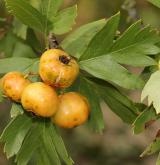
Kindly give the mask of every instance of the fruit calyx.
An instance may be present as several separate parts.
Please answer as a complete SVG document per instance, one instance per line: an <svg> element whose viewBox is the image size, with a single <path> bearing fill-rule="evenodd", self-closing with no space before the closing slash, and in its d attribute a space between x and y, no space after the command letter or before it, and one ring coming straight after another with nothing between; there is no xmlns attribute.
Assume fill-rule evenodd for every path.
<svg viewBox="0 0 160 165"><path fill-rule="evenodd" d="M59 57L59 61L63 62L62 63L67 65L68 63L69 65L70 59L71 61L70 57L64 56L66 55L62 55L60 56Z"/></svg>

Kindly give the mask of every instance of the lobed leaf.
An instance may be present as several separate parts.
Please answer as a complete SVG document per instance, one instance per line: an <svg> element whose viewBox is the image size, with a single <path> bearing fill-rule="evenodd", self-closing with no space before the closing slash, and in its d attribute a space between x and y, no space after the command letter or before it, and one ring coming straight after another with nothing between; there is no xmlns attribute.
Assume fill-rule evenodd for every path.
<svg viewBox="0 0 160 165"><path fill-rule="evenodd" d="M106 21L107 20L104 19L100 20L93 22L87 24L82 26L76 30L64 39L61 44L62 48L64 49L73 56L77 58L79 58L84 52L87 47L88 47L89 43L91 40L96 34L98 32L102 29L106 22Z"/></svg>
<svg viewBox="0 0 160 165"><path fill-rule="evenodd" d="M122 87L129 89L139 89L143 87L144 85L144 83L142 79L136 75L135 75L131 73L125 68L116 62L112 57L113 56L103 56L95 58L94 58L87 60L82 61L79 63L81 69L86 71L95 77L108 81L110 81Z"/></svg>
<svg viewBox="0 0 160 165"><path fill-rule="evenodd" d="M106 54L110 51L112 46L113 46L113 40L115 36L118 26L120 17L120 13L117 14L113 16L107 21L105 26L94 36L85 52L84 53L81 57L80 59L81 61L100 56L104 54Z"/></svg>
<svg viewBox="0 0 160 165"><path fill-rule="evenodd" d="M83 54L89 43L96 34L96 33L102 29L106 22L106 21L107 20L103 19L101 20L100 20L93 22L87 24L82 26L76 30L64 39L61 44L62 48L64 49L73 56L77 58L78 58Z"/></svg>
<svg viewBox="0 0 160 165"><path fill-rule="evenodd" d="M158 36L156 31L154 31L148 26L140 30L140 21L137 22L129 27L118 39L114 41L114 37L116 29L118 25L118 21L119 15L117 14L109 19L105 26L93 37L88 46L88 47L80 59L80 63L81 69L96 77L116 84L124 88L131 89L138 89L143 87L144 83L142 79L138 76L131 73L125 68L119 64L124 64L136 67L141 67L158 65L156 61L148 55L155 55L160 52L160 48L155 44L160 41L160 37ZM113 36L105 39L109 34ZM107 28L113 29L108 31ZM114 28L114 34L112 31ZM98 51L99 53L95 55ZM101 43L101 45L98 44Z"/></svg>
<svg viewBox="0 0 160 165"><path fill-rule="evenodd" d="M13 119L4 130L1 136L1 141L5 143L4 150L6 153L8 159L16 154L17 154L20 149L26 135L30 128L32 124L32 119L26 115L24 114L22 115L20 115Z"/></svg>
<svg viewBox="0 0 160 165"><path fill-rule="evenodd" d="M42 146L44 149L47 155L49 160L50 160L50 164L59 165L61 165L61 163L56 150L54 143L51 136L50 127L51 126L49 122L47 123L48 122L44 122L44 125L42 129L43 129L42 132L42 140L43 146Z"/></svg>
<svg viewBox="0 0 160 165"><path fill-rule="evenodd" d="M35 58L36 56L32 49L29 45L25 43L26 42L11 32L8 32L4 38L0 41L0 51L3 52L5 57L22 57Z"/></svg>
<svg viewBox="0 0 160 165"><path fill-rule="evenodd" d="M44 32L47 37L48 28L49 30L51 27L51 25L49 21L47 20L52 20L56 14L59 8L63 1L64 0L41 0L41 2L40 6L42 15L43 15L47 18L44 20Z"/></svg>
<svg viewBox="0 0 160 165"><path fill-rule="evenodd" d="M22 115L24 112L24 111L21 105L17 103L13 102L12 105L10 112L11 118L14 118L18 116L18 115Z"/></svg>
<svg viewBox="0 0 160 165"><path fill-rule="evenodd" d="M20 149L16 157L16 161L18 165L26 165L30 161L33 156L36 156L36 160L35 160L37 164L42 165L45 163L45 165L61 165L60 157L66 164L67 165L72 165L73 163L72 159L69 157L64 145L63 141L60 135L57 130L54 126L49 119L40 118L36 117L33 121L34 125L26 136Z"/></svg>
<svg viewBox="0 0 160 165"><path fill-rule="evenodd" d="M156 165L160 165L160 155L159 153L156 163Z"/></svg>
<svg viewBox="0 0 160 165"><path fill-rule="evenodd" d="M143 90L141 96L141 100L143 101L147 96L148 100L148 103L150 106L152 103L155 109L157 114L160 113L160 101L159 103L160 96L158 88L159 90L160 86L160 83L159 85L160 79L160 72L159 70L153 73L148 81L145 86Z"/></svg>
<svg viewBox="0 0 160 165"><path fill-rule="evenodd" d="M8 32L5 37L1 40L0 41L0 51L4 53L5 57L11 57L14 49L15 43L16 45L17 40L15 36L12 32Z"/></svg>
<svg viewBox="0 0 160 165"><path fill-rule="evenodd" d="M64 9L55 15L55 16L52 21L53 23L53 27L52 29L53 33L58 34L58 35L63 34L71 30L73 25L75 24L75 20L77 16L77 7L76 5L65 9Z"/></svg>
<svg viewBox="0 0 160 165"><path fill-rule="evenodd" d="M25 138L21 147L17 155L16 154L16 159L17 165L27 165L27 164L31 158L33 154L40 145L41 144L40 137L43 126L43 122L41 125L41 123L37 123L34 125L35 126L31 128L29 132Z"/></svg>
<svg viewBox="0 0 160 165"><path fill-rule="evenodd" d="M100 58L106 56L112 56L113 59L117 62L121 64L125 64L136 67L143 67L148 66L157 65L157 62L152 58L148 56L146 56L146 54L150 54L151 56L152 52L154 55L153 51L155 51L155 54L158 54L160 50L159 48L153 45L151 48L151 46L146 44L147 45L142 45L136 46L138 45L131 46L120 50L100 57ZM135 60L130 60L133 59ZM149 46L149 50L148 48Z"/></svg>
<svg viewBox="0 0 160 165"><path fill-rule="evenodd" d="M15 34L19 37L25 40L26 38L27 26L25 25L15 18L14 17L13 25L12 30L13 28L13 33Z"/></svg>
<svg viewBox="0 0 160 165"><path fill-rule="evenodd" d="M120 92L120 91L110 84L105 82L94 79L93 80L96 84L96 88L100 97L101 97L114 113L118 116L125 122L131 124L136 118L139 112L139 110L133 102L127 97Z"/></svg>
<svg viewBox="0 0 160 165"><path fill-rule="evenodd" d="M42 146L38 148L36 152L37 152L37 156L36 154L37 158L37 165L45 165L43 164L48 165L52 165L45 150L43 147L43 144Z"/></svg>
<svg viewBox="0 0 160 165"><path fill-rule="evenodd" d="M90 113L90 117L88 123L92 130L93 129L95 131L100 132L100 134L103 130L105 126L103 125L105 125L103 117L103 115L100 105L100 98L97 93L97 92L93 90L95 88L94 84L90 81L82 77L80 79L79 92L87 98L89 102L91 111Z"/></svg>
<svg viewBox="0 0 160 165"><path fill-rule="evenodd" d="M141 157L143 157L147 155L151 155L159 151L160 151L160 139L158 136L145 150L141 155Z"/></svg>
<svg viewBox="0 0 160 165"><path fill-rule="evenodd" d="M28 68L33 65L36 60L37 62L37 59L34 59L22 57L10 57L12 58L8 58L0 59L0 74L4 74L11 71L24 71Z"/></svg>
<svg viewBox="0 0 160 165"><path fill-rule="evenodd" d="M50 20L55 16L63 2L63 0L41 0L41 10L42 14L46 16L48 19L49 20L50 18Z"/></svg>
<svg viewBox="0 0 160 165"><path fill-rule="evenodd" d="M31 46L33 50L37 52L38 55L39 53L39 55L43 52L45 48L44 47L40 42L38 39L34 30L30 28L27 28L26 41L27 44Z"/></svg>
<svg viewBox="0 0 160 165"><path fill-rule="evenodd" d="M44 16L37 10L33 7L25 0L5 0L6 2L6 6L11 13L18 18L21 22L30 27L38 31L44 32L45 28L45 20L48 19Z"/></svg>
<svg viewBox="0 0 160 165"><path fill-rule="evenodd" d="M138 134L144 131L147 123L148 122L155 120L159 117L157 116L155 111L153 107L148 107L143 111L142 111L136 119L133 124L133 128L134 134Z"/></svg>
<svg viewBox="0 0 160 165"><path fill-rule="evenodd" d="M117 39L112 47L112 51L116 51L125 47L127 46L125 45L132 45L135 39L135 37L141 26L141 20L138 20L138 21L131 25L121 36Z"/></svg>
<svg viewBox="0 0 160 165"><path fill-rule="evenodd" d="M160 1L158 0L149 0L147 1L158 7L159 9L160 7Z"/></svg>
<svg viewBox="0 0 160 165"><path fill-rule="evenodd" d="M59 132L57 128L52 124L49 128L50 135L52 139L55 146L56 150L58 154L61 158L66 164L67 165L73 165L74 163L70 156L68 154L63 141L62 137L61 137Z"/></svg>

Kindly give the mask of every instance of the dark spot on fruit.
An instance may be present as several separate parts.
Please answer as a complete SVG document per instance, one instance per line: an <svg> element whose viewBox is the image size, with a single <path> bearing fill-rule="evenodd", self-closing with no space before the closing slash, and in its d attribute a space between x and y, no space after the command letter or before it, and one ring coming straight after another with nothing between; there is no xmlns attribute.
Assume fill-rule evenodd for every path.
<svg viewBox="0 0 160 165"><path fill-rule="evenodd" d="M78 121L78 118L74 118L74 121Z"/></svg>
<svg viewBox="0 0 160 165"><path fill-rule="evenodd" d="M70 61L70 58L64 55L60 55L62 56L59 56L59 59L62 63L67 65Z"/></svg>
<svg viewBox="0 0 160 165"><path fill-rule="evenodd" d="M79 126L80 125L76 124L73 126L75 128Z"/></svg>
<svg viewBox="0 0 160 165"><path fill-rule="evenodd" d="M10 86L6 86L6 90L10 90L12 88Z"/></svg>
<svg viewBox="0 0 160 165"><path fill-rule="evenodd" d="M35 109L38 109L38 106L36 104Z"/></svg>

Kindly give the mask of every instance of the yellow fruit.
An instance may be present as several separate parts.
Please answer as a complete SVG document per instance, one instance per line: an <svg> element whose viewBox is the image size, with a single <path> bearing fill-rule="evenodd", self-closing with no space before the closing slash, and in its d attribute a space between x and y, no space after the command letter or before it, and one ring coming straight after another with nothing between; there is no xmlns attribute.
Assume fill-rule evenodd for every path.
<svg viewBox="0 0 160 165"><path fill-rule="evenodd" d="M70 92L59 96L60 101L59 106L59 108L56 114L52 118L52 120L53 122L61 127L66 128L72 128L76 126L78 126L82 124L87 121L89 114L90 110L89 105L87 99L83 96L75 92Z"/></svg>
<svg viewBox="0 0 160 165"><path fill-rule="evenodd" d="M3 78L1 78L0 81L0 88L2 91L3 85Z"/></svg>
<svg viewBox="0 0 160 165"><path fill-rule="evenodd" d="M40 60L39 73L42 79L45 83L54 87L58 87L63 88L69 87L73 83L77 76L79 72L79 67L76 61L65 52L59 49L50 49L43 53Z"/></svg>
<svg viewBox="0 0 160 165"><path fill-rule="evenodd" d="M21 100L21 96L23 91L31 82L27 79L25 79L23 74L19 72L10 72L5 75L4 76L1 80L1 86L3 91L6 96L17 102L20 102Z"/></svg>
<svg viewBox="0 0 160 165"><path fill-rule="evenodd" d="M54 89L51 87L41 82L35 82L37 83L33 83L27 86L23 92L21 101L24 108L25 109L34 113L39 116L46 117L50 117L55 114L56 110L57 112L59 102L58 97Z"/></svg>

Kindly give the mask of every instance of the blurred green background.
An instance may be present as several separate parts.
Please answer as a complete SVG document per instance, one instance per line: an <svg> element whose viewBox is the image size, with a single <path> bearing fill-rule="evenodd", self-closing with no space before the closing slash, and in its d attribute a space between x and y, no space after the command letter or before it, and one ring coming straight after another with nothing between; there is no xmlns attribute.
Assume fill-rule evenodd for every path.
<svg viewBox="0 0 160 165"><path fill-rule="evenodd" d="M68 149L75 162L75 165L120 165L118 164L127 165L154 165L156 160L157 155L144 158L140 158L139 156L145 147L154 138L156 130L158 129L158 123L156 123L151 127L147 131L140 135L133 135L131 128L132 127L125 124L114 114L107 107L103 102L101 105L102 106L106 123L106 127L103 136L92 132L83 126L72 130L62 130L62 134ZM159 29L160 25L159 17L160 15L160 10L150 4L145 0L103 0L64 0L64 7L70 6L74 4L78 4L78 16L76 22L76 24L73 29L75 29L80 26L89 22L103 18L107 18L119 11L121 11L121 20L119 29L121 32L125 29L131 24L135 21L140 18L142 19L144 24L150 24L154 27ZM0 130L1 132L9 119L9 109L5 106L10 104L7 102L0 105ZM3 145L0 145L0 165L14 164L12 160L8 161L5 156L3 152ZM0 23L0 40L5 33L5 29L10 27L9 25L13 17L7 16L7 24ZM140 91L135 91L130 94L130 97L136 101L140 100ZM5 18L6 16L4 8L0 2L0 17ZM65 36L58 36L61 41ZM37 0L32 0L33 4L37 2ZM0 52L0 56L4 56L2 52Z"/></svg>

